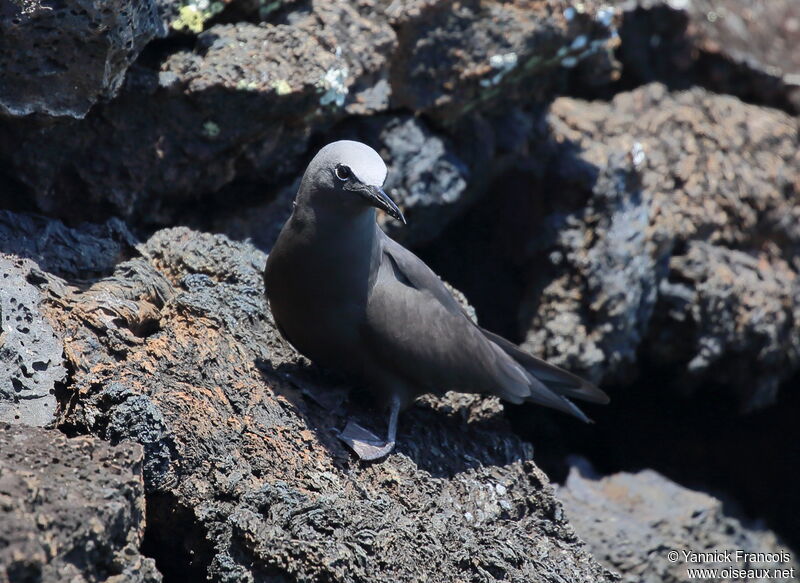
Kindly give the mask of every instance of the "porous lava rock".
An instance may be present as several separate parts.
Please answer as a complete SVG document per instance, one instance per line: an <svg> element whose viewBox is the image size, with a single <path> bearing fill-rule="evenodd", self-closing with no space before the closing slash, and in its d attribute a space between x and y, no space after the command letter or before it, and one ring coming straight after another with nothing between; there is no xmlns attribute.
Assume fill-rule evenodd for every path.
<svg viewBox="0 0 800 583"><path fill-rule="evenodd" d="M152 559L143 557L140 550L145 524L144 486L142 476L142 447L128 441L113 446L92 436L69 438L58 431L0 422L0 583L54 583L68 581L79 583L160 583L162 579Z"/></svg>
<svg viewBox="0 0 800 583"><path fill-rule="evenodd" d="M800 174L798 121L779 111L744 104L736 98L711 94L701 89L671 93L662 85L654 84L616 97L609 103L556 99L548 115L549 143L543 148L557 152L545 182L552 192L572 193L546 202L540 228L528 239L529 283L522 311L526 347L568 367L587 370L596 380L620 378L633 374L643 351L649 363L675 372L675 384L688 391L711 379L735 389L744 410L773 403L778 385L800 366L797 274L800 269ZM528 196L541 196L534 187Z"/></svg>
<svg viewBox="0 0 800 583"><path fill-rule="evenodd" d="M83 118L96 103L113 98L122 86L127 69L149 41L165 33L155 2L151 0L116 0L112 2L93 0L69 0L62 2L49 2L37 0L4 1L0 7L0 112L12 116L35 114L57 117Z"/></svg>

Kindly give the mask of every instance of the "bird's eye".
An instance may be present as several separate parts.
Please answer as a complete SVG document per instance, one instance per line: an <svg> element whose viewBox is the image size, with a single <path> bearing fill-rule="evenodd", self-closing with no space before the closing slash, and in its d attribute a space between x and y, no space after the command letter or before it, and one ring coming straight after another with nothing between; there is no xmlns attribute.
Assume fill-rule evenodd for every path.
<svg viewBox="0 0 800 583"><path fill-rule="evenodd" d="M340 164L336 166L335 171L336 176L339 180L344 181L349 180L352 176L352 172L348 166Z"/></svg>

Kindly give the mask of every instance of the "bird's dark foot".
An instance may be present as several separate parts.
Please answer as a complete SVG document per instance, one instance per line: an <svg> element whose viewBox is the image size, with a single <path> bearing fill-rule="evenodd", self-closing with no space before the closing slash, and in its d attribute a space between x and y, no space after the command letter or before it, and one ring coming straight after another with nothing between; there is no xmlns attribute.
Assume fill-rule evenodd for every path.
<svg viewBox="0 0 800 583"><path fill-rule="evenodd" d="M382 440L370 431L352 421L349 420L344 430L338 435L339 439L351 448L361 460L368 461L377 460L382 458L391 453L395 446L395 440Z"/></svg>

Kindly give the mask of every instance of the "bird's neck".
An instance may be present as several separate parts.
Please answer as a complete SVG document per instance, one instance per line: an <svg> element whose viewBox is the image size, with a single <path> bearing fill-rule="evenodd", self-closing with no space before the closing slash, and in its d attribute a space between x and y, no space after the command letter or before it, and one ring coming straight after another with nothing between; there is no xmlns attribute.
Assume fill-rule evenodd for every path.
<svg viewBox="0 0 800 583"><path fill-rule="evenodd" d="M375 238L376 224L376 213L374 208L357 207L352 209L332 208L319 208L308 205L297 205L293 211L292 220L297 230L303 231L309 240L315 239L326 244L357 249L368 249Z"/></svg>
<svg viewBox="0 0 800 583"><path fill-rule="evenodd" d="M367 295L373 284L380 264L381 250L381 236L376 222L374 209L363 209L358 213L327 212L328 210L298 205L292 214L291 227L295 234L291 260L304 263L306 268L324 275L324 281L316 292L337 295L359 305L365 305Z"/></svg>

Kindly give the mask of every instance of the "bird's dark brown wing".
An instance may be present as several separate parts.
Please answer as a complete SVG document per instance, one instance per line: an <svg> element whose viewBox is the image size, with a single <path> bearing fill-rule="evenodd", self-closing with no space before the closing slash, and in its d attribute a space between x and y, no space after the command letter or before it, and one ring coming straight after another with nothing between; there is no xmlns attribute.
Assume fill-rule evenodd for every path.
<svg viewBox="0 0 800 583"><path fill-rule="evenodd" d="M469 319L439 278L415 255L381 233L383 249L380 268L368 301L367 318L364 333L370 347L383 366L393 368L400 375L428 391L439 392L450 389L473 392L488 392L514 403L529 401L558 409L584 419L585 415L570 402L547 387L528 372Z"/></svg>

